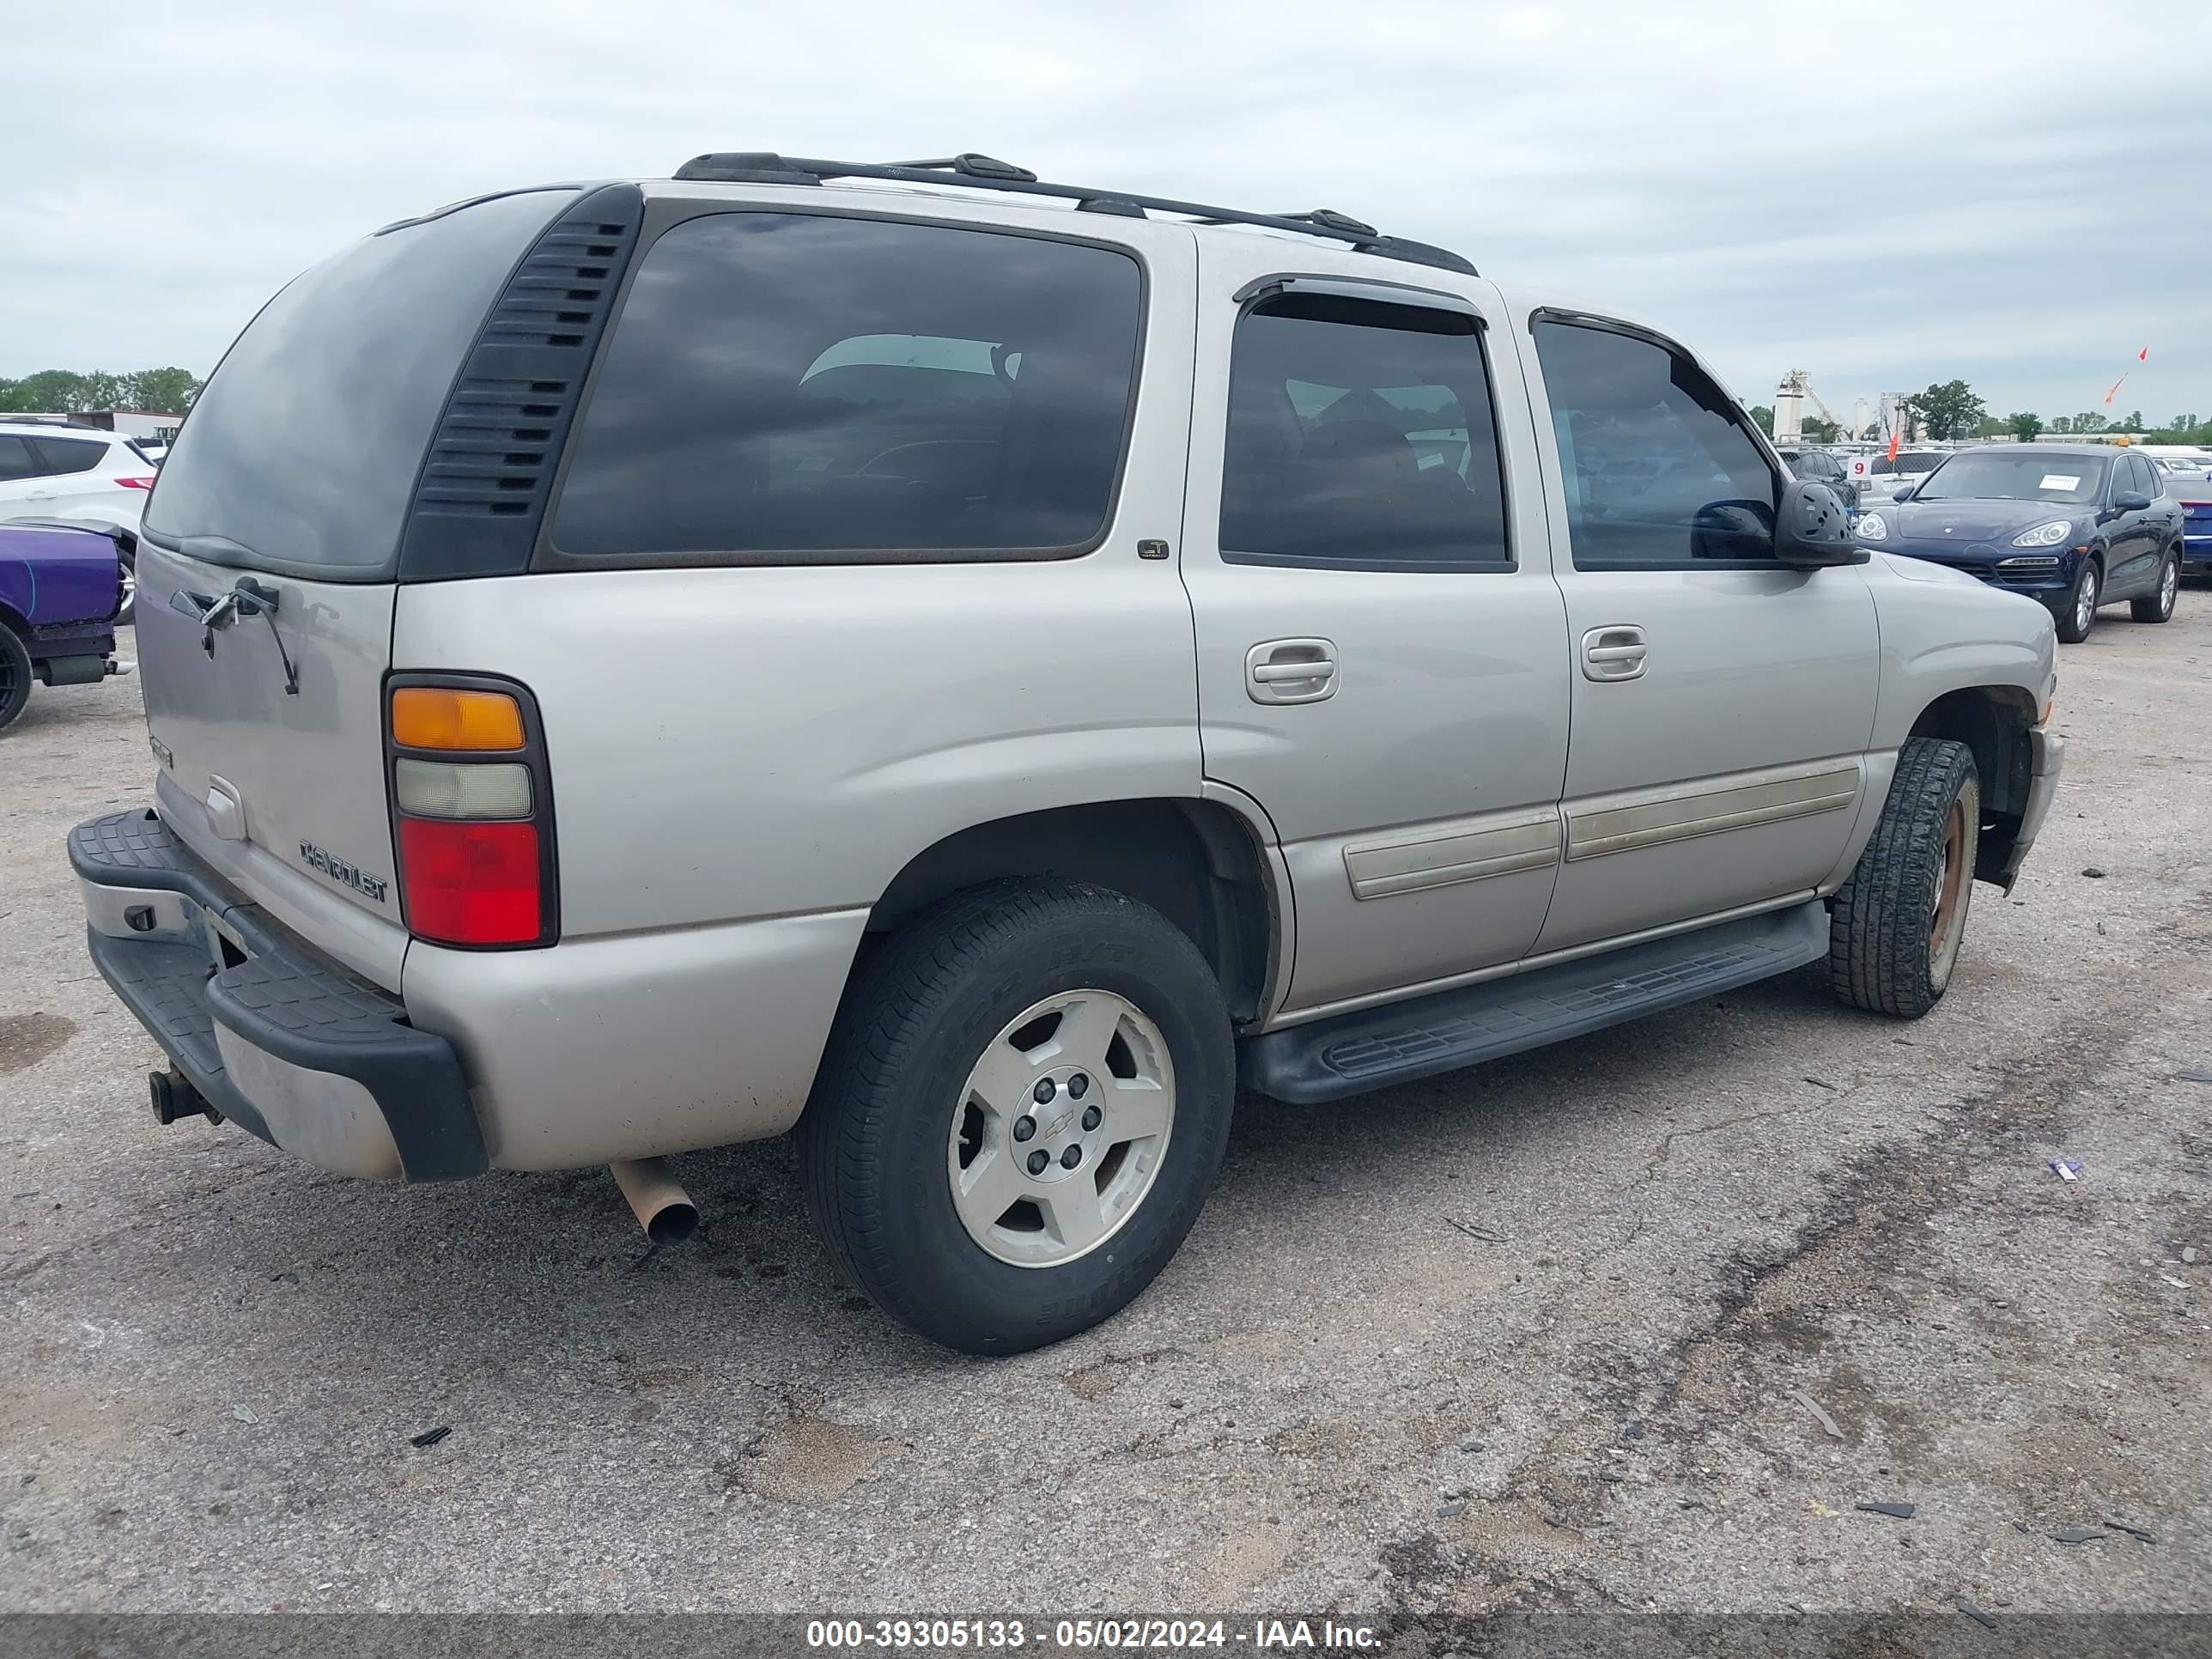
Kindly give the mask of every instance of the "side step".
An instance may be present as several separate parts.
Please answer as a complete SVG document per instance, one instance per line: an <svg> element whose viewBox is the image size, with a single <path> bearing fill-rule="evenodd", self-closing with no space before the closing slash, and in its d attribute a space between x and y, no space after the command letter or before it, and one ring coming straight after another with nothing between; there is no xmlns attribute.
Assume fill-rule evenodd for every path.
<svg viewBox="0 0 2212 1659"><path fill-rule="evenodd" d="M1328 1101L1439 1073L1570 1038L1818 962L1829 950L1829 924L1826 904L1818 901L1465 987L1293 1026L1248 1040L1240 1046L1239 1074L1243 1085L1291 1104Z"/></svg>

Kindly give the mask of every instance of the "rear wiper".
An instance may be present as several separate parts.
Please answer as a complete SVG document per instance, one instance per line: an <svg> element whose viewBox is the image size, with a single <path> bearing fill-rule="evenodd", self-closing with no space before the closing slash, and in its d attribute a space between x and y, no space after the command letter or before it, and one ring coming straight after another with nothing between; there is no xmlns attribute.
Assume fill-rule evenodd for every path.
<svg viewBox="0 0 2212 1659"><path fill-rule="evenodd" d="M198 621L203 628L202 650L212 659L216 630L228 627L239 617L263 616L267 621L284 671L286 695L298 696L298 673L276 629L273 616L278 607L278 593L273 589L249 576L239 578L229 592L219 596L180 590L172 595L171 608Z"/></svg>

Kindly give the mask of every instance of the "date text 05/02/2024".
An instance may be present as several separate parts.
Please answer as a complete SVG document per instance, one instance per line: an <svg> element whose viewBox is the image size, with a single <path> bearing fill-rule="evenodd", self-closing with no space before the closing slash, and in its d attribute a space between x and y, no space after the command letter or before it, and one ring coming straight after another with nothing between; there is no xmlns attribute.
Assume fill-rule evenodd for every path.
<svg viewBox="0 0 2212 1659"><path fill-rule="evenodd" d="M1096 1617L1054 1620L1004 1618L828 1619L808 1621L805 1641L811 1649L837 1650L957 1651L964 1649L1012 1650L1033 1647L1068 1650L1173 1650L1243 1647L1260 1650L1380 1651L1384 1636L1370 1626L1334 1620L1260 1617L1235 1622L1221 1618Z"/></svg>

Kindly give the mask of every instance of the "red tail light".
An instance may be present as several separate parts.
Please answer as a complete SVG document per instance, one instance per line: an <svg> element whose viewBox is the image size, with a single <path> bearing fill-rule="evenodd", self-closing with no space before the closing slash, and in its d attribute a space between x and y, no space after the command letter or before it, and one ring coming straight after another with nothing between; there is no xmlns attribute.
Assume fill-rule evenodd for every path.
<svg viewBox="0 0 2212 1659"><path fill-rule="evenodd" d="M405 673L392 677L386 698L386 776L403 914L409 933L427 942L466 949L552 945L559 937L553 805L543 729L534 698L519 684L483 675Z"/></svg>
<svg viewBox="0 0 2212 1659"><path fill-rule="evenodd" d="M401 816L398 820L400 872L410 928L417 936L440 942L472 946L535 943L542 933L540 843L536 825L529 822L474 822Z"/></svg>
<svg viewBox="0 0 2212 1659"><path fill-rule="evenodd" d="M118 486L129 489L149 490L154 487L157 478L153 475L116 477L111 481Z"/></svg>

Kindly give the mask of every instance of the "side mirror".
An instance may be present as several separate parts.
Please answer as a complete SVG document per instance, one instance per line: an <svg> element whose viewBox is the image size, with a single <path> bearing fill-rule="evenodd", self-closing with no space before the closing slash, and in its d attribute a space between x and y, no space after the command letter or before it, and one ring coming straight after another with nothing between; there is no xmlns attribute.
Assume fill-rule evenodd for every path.
<svg viewBox="0 0 2212 1659"><path fill-rule="evenodd" d="M1823 483L1792 480L1784 486L1774 536L1777 561L1790 568L1809 568L1864 562L1868 557L1856 547L1846 508L1836 492Z"/></svg>
<svg viewBox="0 0 2212 1659"><path fill-rule="evenodd" d="M2152 505L2151 498L2138 490L2122 490L2113 496L2113 505L2116 509L2124 512L2144 511Z"/></svg>
<svg viewBox="0 0 2212 1659"><path fill-rule="evenodd" d="M1893 491L1892 500L1901 502L1909 500L1914 493L1914 486L1908 486Z"/></svg>

